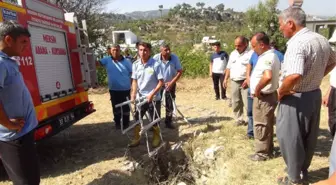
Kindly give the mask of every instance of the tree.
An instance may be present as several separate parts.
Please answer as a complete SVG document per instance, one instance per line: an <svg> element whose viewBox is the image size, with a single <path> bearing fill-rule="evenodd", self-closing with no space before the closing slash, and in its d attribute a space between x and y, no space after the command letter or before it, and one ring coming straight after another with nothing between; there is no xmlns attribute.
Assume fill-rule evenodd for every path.
<svg viewBox="0 0 336 185"><path fill-rule="evenodd" d="M225 7L226 6L222 3L220 4L218 4L215 8L217 11L222 12L224 11Z"/></svg>
<svg viewBox="0 0 336 185"><path fill-rule="evenodd" d="M263 2L260 1L257 6L250 8L249 8L245 14L245 24L249 29L247 31L250 36L256 32L260 31L264 31L265 32L270 36L271 40L276 42L280 50L283 51L285 50L285 45L286 41L282 35L279 30L278 16L277 16L280 12L280 11L276 9L279 0L267 0Z"/></svg>
<svg viewBox="0 0 336 185"><path fill-rule="evenodd" d="M100 33L94 30L107 29L109 25L105 23L104 19L101 14L97 14L109 0L56 0L55 3L57 4L68 12L75 12L75 14L78 20L85 20L87 21L88 31L90 42L98 42L97 39L100 38L105 35Z"/></svg>
<svg viewBox="0 0 336 185"><path fill-rule="evenodd" d="M161 14L161 19L162 17L162 13L163 5L159 5L159 10Z"/></svg>
<svg viewBox="0 0 336 185"><path fill-rule="evenodd" d="M203 8L205 5L205 3L201 2L197 2L196 5L198 7L201 9L203 9Z"/></svg>
<svg viewBox="0 0 336 185"><path fill-rule="evenodd" d="M335 16L329 17L328 21L329 20L336 20L336 14Z"/></svg>

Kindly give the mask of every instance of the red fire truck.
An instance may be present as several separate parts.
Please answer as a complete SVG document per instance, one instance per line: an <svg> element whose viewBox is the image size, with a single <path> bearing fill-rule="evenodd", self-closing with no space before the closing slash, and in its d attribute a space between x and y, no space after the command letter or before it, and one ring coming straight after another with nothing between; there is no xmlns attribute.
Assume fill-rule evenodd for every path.
<svg viewBox="0 0 336 185"><path fill-rule="evenodd" d="M83 23L83 28L79 28L77 20L73 13L67 13L54 4L50 1L44 0L0 0L0 21L10 20L15 21L28 28L31 34L30 45L24 55L15 58L19 65L26 84L31 94L39 124L35 131L35 140L37 141L54 135L67 128L79 120L94 112L93 103L89 101L88 94L88 89L96 84L95 67L94 57L88 46L88 41L85 20Z"/></svg>

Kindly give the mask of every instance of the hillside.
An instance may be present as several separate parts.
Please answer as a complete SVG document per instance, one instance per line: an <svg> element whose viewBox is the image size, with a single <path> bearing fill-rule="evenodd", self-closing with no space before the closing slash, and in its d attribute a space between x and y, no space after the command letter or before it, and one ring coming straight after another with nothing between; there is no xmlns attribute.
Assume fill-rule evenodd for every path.
<svg viewBox="0 0 336 185"><path fill-rule="evenodd" d="M128 13L123 14L125 15L125 16L135 20L142 19L153 19L160 18L161 16L161 12L158 10L151 10L149 11L136 11ZM169 9L163 9L162 12L162 16L167 16L169 12Z"/></svg>

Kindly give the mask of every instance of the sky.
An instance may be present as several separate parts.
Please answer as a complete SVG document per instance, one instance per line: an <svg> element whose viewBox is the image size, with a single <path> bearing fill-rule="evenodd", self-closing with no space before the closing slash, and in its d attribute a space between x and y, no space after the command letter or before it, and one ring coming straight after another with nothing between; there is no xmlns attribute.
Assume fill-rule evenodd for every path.
<svg viewBox="0 0 336 185"><path fill-rule="evenodd" d="M173 7L177 4L181 4L184 2L190 4L194 6L198 2L203 2L208 6L214 6L221 3L225 4L225 8L232 8L236 11L244 11L250 7L255 5L260 1L258 0L199 0L111 0L106 9L107 12L118 13L122 13L136 11L142 11L153 10L157 10L159 5L163 5L164 9L168 9ZM306 14L324 16L332 16L336 15L336 0L304 0L303 7L301 7L305 10ZM279 0L278 9L282 10L288 7L288 0Z"/></svg>

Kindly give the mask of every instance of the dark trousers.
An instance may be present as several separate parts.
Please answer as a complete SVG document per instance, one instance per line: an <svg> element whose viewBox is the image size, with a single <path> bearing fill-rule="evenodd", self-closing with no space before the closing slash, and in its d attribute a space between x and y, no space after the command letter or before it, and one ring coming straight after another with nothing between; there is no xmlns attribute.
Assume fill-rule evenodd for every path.
<svg viewBox="0 0 336 185"><path fill-rule="evenodd" d="M141 108L141 116L140 114L141 118L146 114L147 110L149 114L151 120L153 121L161 116L161 101L154 101L154 105L153 105L153 103L152 102L144 104ZM136 120L139 120L140 119L138 110L136 110L135 117ZM157 117L155 113L154 110L154 106L155 106L156 109L159 115L159 117ZM155 116L153 115L155 114ZM154 116L154 120L153 118Z"/></svg>
<svg viewBox="0 0 336 185"><path fill-rule="evenodd" d="M248 122L247 135L250 136L254 137L254 131L253 133L254 128L252 127L254 127L253 116L253 97L251 97L250 91L250 87L248 90L247 101L248 107L247 105L247 110Z"/></svg>
<svg viewBox="0 0 336 185"><path fill-rule="evenodd" d="M165 102L166 112L165 123L167 124L171 124L172 122L173 112L174 108L173 104L173 100L175 100L176 96L176 85L174 85L171 89L170 91L166 91L165 94ZM164 89L162 89L161 92L161 96L162 96Z"/></svg>
<svg viewBox="0 0 336 185"><path fill-rule="evenodd" d="M221 97L222 99L226 98L226 90L223 86L223 83L225 74L222 74L212 73L212 76L214 88L217 100L218 99L220 98L220 88L221 90Z"/></svg>
<svg viewBox="0 0 336 185"><path fill-rule="evenodd" d="M336 136L334 136L334 138L331 150L330 157L329 173L329 176L330 178L333 174L334 173L336 172Z"/></svg>
<svg viewBox="0 0 336 185"><path fill-rule="evenodd" d="M5 169L11 181L12 180L14 185L38 185L40 182L40 172L38 158L36 149L34 143L34 131L27 134L16 140L6 142L0 141L0 156Z"/></svg>
<svg viewBox="0 0 336 185"><path fill-rule="evenodd" d="M328 122L330 130L332 137L334 137L336 132L336 88L332 87L330 93L328 104Z"/></svg>
<svg viewBox="0 0 336 185"><path fill-rule="evenodd" d="M284 96L279 105L278 110L276 128L276 133L280 147L281 153L288 168L288 174L291 180L297 181L300 180L300 172L307 173L313 157L315 147L317 142L320 120L321 99L322 97L320 89L309 92L297 93L292 95Z"/></svg>
<svg viewBox="0 0 336 185"><path fill-rule="evenodd" d="M121 112L120 108L116 108L115 105L127 101L127 96L130 100L130 90L122 91L114 91L110 90L110 96L113 109L114 119L116 126L120 126L121 122ZM123 124L124 128L128 126L129 125L130 117L130 110L129 106L124 106L122 107L123 113Z"/></svg>

